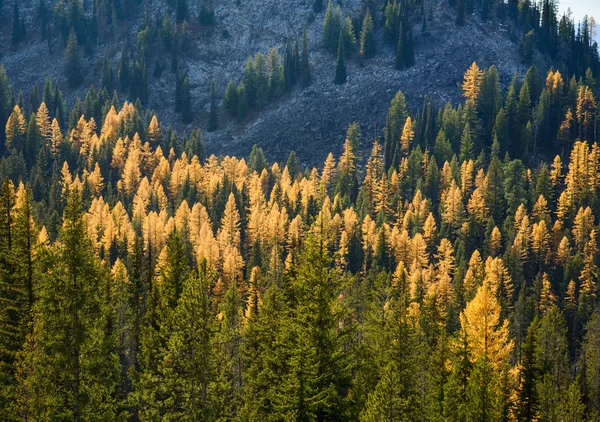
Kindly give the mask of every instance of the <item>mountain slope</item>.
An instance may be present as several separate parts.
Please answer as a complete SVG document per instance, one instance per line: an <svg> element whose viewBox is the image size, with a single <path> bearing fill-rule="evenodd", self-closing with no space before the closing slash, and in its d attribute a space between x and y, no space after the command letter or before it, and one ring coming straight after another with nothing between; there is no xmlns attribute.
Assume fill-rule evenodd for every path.
<svg viewBox="0 0 600 422"><path fill-rule="evenodd" d="M505 87L515 72L524 73L529 65L522 62L517 44L511 41L508 30L497 24L484 24L477 15L468 18L466 27L458 27L454 24L455 12L445 1L436 2L432 19L424 32L420 23L414 22L416 66L399 72L393 66L393 47L383 44L383 14L376 15L377 56L360 66L357 59L348 61L348 82L341 86L333 85L335 58L322 48L323 12L315 15L310 1L274 0L247 0L238 4L233 0L215 1L215 25L209 28L201 27L197 22L199 3L190 1L188 14L191 23L189 27L190 47L179 56L179 70L189 76L195 120L186 128L174 112L176 75L169 70L170 53L161 51L148 54L149 107L156 111L161 123L188 132L195 126L205 127L209 106L209 88L211 79L215 80L218 96L222 97L229 80L239 81L248 56L276 47L282 54L287 42L294 40L306 26L313 83L308 89L295 88L292 92L263 110L252 113L241 125L222 115L222 130L204 134L208 151L220 154L246 154L254 143L260 145L275 159L283 159L294 149L305 164L321 163L328 151L339 151L347 124L356 121L361 124L364 134L371 138L380 134L390 100L399 89L406 93L411 111L422 105L424 95L430 95L436 104L459 100L461 93L458 85L466 68L474 61L485 67L494 64L498 67L502 82ZM83 59L84 82L78 89L70 90L65 79L62 41L54 40L51 45L54 54L48 56L48 44L36 33L35 0L23 0L20 13L25 16L29 39L14 51L5 51L1 60L16 88L26 92L35 84L41 87L46 76L59 81L68 104L73 104L76 98L82 98L90 85L99 85L104 52L111 58L115 72L124 44L135 45L136 35L144 20L143 4L139 6L138 17L119 24L113 41L97 46L92 54ZM165 0L151 0L150 4L153 20L174 11ZM356 17L360 15L361 2L357 0L343 1L342 14ZM10 44L10 6L4 5L3 45ZM551 65L538 53L534 62L544 71ZM152 74L157 67L167 68L157 76ZM83 2L90 14L90 2Z"/></svg>

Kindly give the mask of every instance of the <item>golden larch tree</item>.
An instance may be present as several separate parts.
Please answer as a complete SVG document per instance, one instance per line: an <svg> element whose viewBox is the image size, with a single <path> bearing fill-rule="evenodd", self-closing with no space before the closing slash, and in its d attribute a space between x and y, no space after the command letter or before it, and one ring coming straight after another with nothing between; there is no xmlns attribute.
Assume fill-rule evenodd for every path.
<svg viewBox="0 0 600 422"><path fill-rule="evenodd" d="M507 362L513 347L513 342L509 339L508 320L500 321L501 308L496 298L492 287L486 279L483 285L479 287L476 296L467 305L460 317L461 327L467 335L469 347L469 357L472 363L483 357L487 357L496 370L502 369Z"/></svg>
<svg viewBox="0 0 600 422"><path fill-rule="evenodd" d="M468 100L474 104L477 102L481 90L481 86L483 78L483 73L479 67L478 67L476 62L473 62L469 69L465 73L462 87L464 94L463 94Z"/></svg>

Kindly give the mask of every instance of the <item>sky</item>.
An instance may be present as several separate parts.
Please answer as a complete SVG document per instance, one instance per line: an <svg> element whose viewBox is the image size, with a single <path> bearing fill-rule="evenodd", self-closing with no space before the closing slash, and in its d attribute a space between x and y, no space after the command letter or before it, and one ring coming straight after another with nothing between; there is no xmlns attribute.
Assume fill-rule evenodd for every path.
<svg viewBox="0 0 600 422"><path fill-rule="evenodd" d="M595 17L597 21L600 19L600 0L560 0L559 5L561 12L565 11L570 7L573 13L573 16L576 22L582 19L586 15Z"/></svg>
<svg viewBox="0 0 600 422"><path fill-rule="evenodd" d="M563 12L570 8L573 14L573 17L576 23L580 21L585 15L592 16L596 19L597 22L600 22L600 0L559 0L559 5L560 11L559 18ZM600 37L599 30L596 34L597 41Z"/></svg>

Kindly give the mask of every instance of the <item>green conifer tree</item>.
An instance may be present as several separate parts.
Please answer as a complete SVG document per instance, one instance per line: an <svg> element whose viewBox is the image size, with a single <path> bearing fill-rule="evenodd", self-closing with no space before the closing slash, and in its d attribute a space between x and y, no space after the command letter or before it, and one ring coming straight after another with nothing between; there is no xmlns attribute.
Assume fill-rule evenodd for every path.
<svg viewBox="0 0 600 422"><path fill-rule="evenodd" d="M40 258L43 275L38 290L39 300L35 303L33 332L24 348L20 361L19 384L17 389L16 410L21 417L54 418L77 421L92 419L97 415L113 420L125 420L117 388L120 371L115 337L108 336L104 323L102 301L102 289L105 272L95 256L82 217L80 194L74 189L69 195L60 236L60 242Z"/></svg>
<svg viewBox="0 0 600 422"><path fill-rule="evenodd" d="M360 37L360 52L363 58L367 59L372 57L375 55L376 49L374 34L374 27L373 20L370 13L369 9L367 9L363 22Z"/></svg>
<svg viewBox="0 0 600 422"><path fill-rule="evenodd" d="M345 83L347 77L346 73L346 69L344 61L344 43L343 36L344 35L340 34L338 45L337 62L334 81L335 84L340 85Z"/></svg>
<svg viewBox="0 0 600 422"><path fill-rule="evenodd" d="M181 109L182 121L187 124L193 121L192 101L191 94L191 89L189 79L187 75L186 75L183 80L181 87Z"/></svg>
<svg viewBox="0 0 600 422"><path fill-rule="evenodd" d="M301 63L300 68L300 78L302 87L307 87L310 83L310 72L308 52L307 37L306 30L305 28L303 32L302 43Z"/></svg>
<svg viewBox="0 0 600 422"><path fill-rule="evenodd" d="M74 31L72 29L67 42L67 46L65 50L66 74L70 86L74 88L79 86L83 80L81 69L79 47L76 36Z"/></svg>
<svg viewBox="0 0 600 422"><path fill-rule="evenodd" d="M207 130L210 132L215 131L219 128L218 115L217 105L216 98L216 92L214 79L211 83L210 94L210 98L211 102L210 105L210 109Z"/></svg>

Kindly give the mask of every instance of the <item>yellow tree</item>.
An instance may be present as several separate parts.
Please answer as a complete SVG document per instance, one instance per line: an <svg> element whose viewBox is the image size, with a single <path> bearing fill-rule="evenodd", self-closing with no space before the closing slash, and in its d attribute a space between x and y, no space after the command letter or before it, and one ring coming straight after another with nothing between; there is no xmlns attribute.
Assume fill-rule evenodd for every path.
<svg viewBox="0 0 600 422"><path fill-rule="evenodd" d="M462 87L464 94L463 94L472 104L476 104L481 90L481 86L483 78L483 73L478 66L476 62L474 62L466 72L464 76L464 81Z"/></svg>
<svg viewBox="0 0 600 422"><path fill-rule="evenodd" d="M342 155L339 160L338 166L338 170L340 178L340 186L342 189L342 193L347 195L350 194L354 181L354 177L356 169L356 155L350 139L346 139Z"/></svg>
<svg viewBox="0 0 600 422"><path fill-rule="evenodd" d="M577 102L577 107L576 111L577 117L580 127L580 133L582 138L586 141L590 126L594 122L597 105L591 90L588 86L580 86Z"/></svg>
<svg viewBox="0 0 600 422"><path fill-rule="evenodd" d="M534 222L539 222L543 220L548 224L550 223L550 213L548 209L548 204L546 200L543 195L540 195L533 209L532 213Z"/></svg>
<svg viewBox="0 0 600 422"><path fill-rule="evenodd" d="M490 235L490 237L488 245L488 250L489 254L493 257L497 256L499 252L501 247L502 237L501 233L497 226L495 226Z"/></svg>
<svg viewBox="0 0 600 422"><path fill-rule="evenodd" d="M335 180L336 163L335 159L332 153L329 153L325 161L323 169L320 180L319 188L320 192L320 198L323 199L330 191L332 186L332 182Z"/></svg>
<svg viewBox="0 0 600 422"><path fill-rule="evenodd" d="M464 206L462 200L462 195L460 189L455 182L453 178L450 186L442 195L442 220L447 226L451 228L452 232L456 232L461 227L464 215Z"/></svg>
<svg viewBox="0 0 600 422"><path fill-rule="evenodd" d="M22 111L18 104L14 106L14 108L7 121L6 126L6 147L22 147L21 143L23 142L26 130L26 125L24 116Z"/></svg>
<svg viewBox="0 0 600 422"><path fill-rule="evenodd" d="M551 181L555 188L556 187L557 187L560 182L562 178L562 170L563 166L562 161L559 155L557 155L554 159L553 161L552 168L550 173L550 177Z"/></svg>
<svg viewBox="0 0 600 422"><path fill-rule="evenodd" d="M381 146L378 141L374 141L372 149L365 170L365 176L363 182L363 186L365 187L367 195L370 201L373 202L377 185L383 174L384 164L382 150Z"/></svg>
<svg viewBox="0 0 600 422"><path fill-rule="evenodd" d="M544 314L556 304L556 295L552 291L551 285L548 277L547 273L543 273L542 278L542 289L540 294L539 309L542 314Z"/></svg>
<svg viewBox="0 0 600 422"><path fill-rule="evenodd" d="M512 279L502 259L498 257L494 258L488 257L485 263L485 276L484 283L486 283L499 300L501 300L503 306L508 306L512 303L513 289Z"/></svg>
<svg viewBox="0 0 600 422"><path fill-rule="evenodd" d="M584 249L584 266L579 277L581 284L581 294L585 296L587 300L591 303L596 299L596 290L598 274L598 268L596 264L597 247L596 238L596 229L593 228Z"/></svg>
<svg viewBox="0 0 600 422"><path fill-rule="evenodd" d="M147 139L150 144L154 146L158 143L161 137L161 131L158 120L156 116L157 115L153 115L147 131Z"/></svg>
<svg viewBox="0 0 600 422"><path fill-rule="evenodd" d="M408 116L405 123L401 136L400 141L400 148L403 155L407 156L411 144L414 138L414 132L412 120L410 116Z"/></svg>
<svg viewBox="0 0 600 422"><path fill-rule="evenodd" d="M51 123L48 110L44 101L40 105L36 114L36 122L38 126L39 132L44 142L50 142L52 135L52 130Z"/></svg>
<svg viewBox="0 0 600 422"><path fill-rule="evenodd" d="M464 288L464 295L466 300L472 300L485 277L485 266L480 254L479 250L475 249L470 258L467 271L463 280Z"/></svg>
<svg viewBox="0 0 600 422"><path fill-rule="evenodd" d="M440 302L442 314L444 314L446 308L451 301L453 297L452 281L453 277L455 260L452 244L448 239L444 238L440 242L436 258L438 262L436 272L436 290L437 298Z"/></svg>
<svg viewBox="0 0 600 422"><path fill-rule="evenodd" d="M230 193L221 222L221 227L219 231L218 238L220 249L223 252L229 244L239 250L240 244L240 216L235 201L235 197L233 193Z"/></svg>
<svg viewBox="0 0 600 422"><path fill-rule="evenodd" d="M125 190L127 194L132 195L136 192L141 178L140 163L140 150L132 145L129 151L127 158L123 171L122 179Z"/></svg>
<svg viewBox="0 0 600 422"><path fill-rule="evenodd" d="M532 232L532 249L540 265L547 262L550 255L550 251L549 247L550 241L550 236L545 221L541 220L533 225Z"/></svg>
<svg viewBox="0 0 600 422"><path fill-rule="evenodd" d="M51 125L51 151L53 155L57 155L63 141L63 135L59 124L56 118L53 118Z"/></svg>
<svg viewBox="0 0 600 422"><path fill-rule="evenodd" d="M467 335L469 347L469 357L472 363L485 356L496 370L501 370L507 362L513 347L513 342L509 339L508 320L501 321L501 308L489 282L485 280L483 284L479 287L476 295L473 300L469 302L460 317L461 327Z"/></svg>

